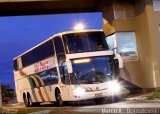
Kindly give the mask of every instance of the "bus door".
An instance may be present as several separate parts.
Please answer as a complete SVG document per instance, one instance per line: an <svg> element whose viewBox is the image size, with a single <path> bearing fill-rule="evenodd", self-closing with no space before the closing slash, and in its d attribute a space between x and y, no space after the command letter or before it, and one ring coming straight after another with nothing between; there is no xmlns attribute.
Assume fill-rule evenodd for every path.
<svg viewBox="0 0 160 114"><path fill-rule="evenodd" d="M62 97L62 98L67 99L69 96L69 85L65 83L64 79L63 70L63 65L65 61L65 56L64 47L62 41L63 40L59 37L55 37L53 40L54 42L56 55L58 64L59 77L60 76L62 84L61 82L60 86Z"/></svg>

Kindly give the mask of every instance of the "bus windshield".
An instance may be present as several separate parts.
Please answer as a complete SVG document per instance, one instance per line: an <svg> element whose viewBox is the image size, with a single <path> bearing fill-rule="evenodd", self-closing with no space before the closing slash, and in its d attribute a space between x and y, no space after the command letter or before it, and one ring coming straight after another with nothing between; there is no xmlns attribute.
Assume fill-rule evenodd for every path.
<svg viewBox="0 0 160 114"><path fill-rule="evenodd" d="M68 53L72 54L73 53L78 53L87 52L98 51L109 50L108 46L105 40L105 36L103 32L99 31L97 32L84 32L76 33L64 34L63 37L64 42L67 52Z"/></svg>
<svg viewBox="0 0 160 114"><path fill-rule="evenodd" d="M109 57L94 57L90 58L87 58L71 60L72 62L72 64L74 75L70 77L72 85L73 84L89 84L98 83L102 83L109 80L109 78L110 80L112 75L111 64L110 59L112 58Z"/></svg>

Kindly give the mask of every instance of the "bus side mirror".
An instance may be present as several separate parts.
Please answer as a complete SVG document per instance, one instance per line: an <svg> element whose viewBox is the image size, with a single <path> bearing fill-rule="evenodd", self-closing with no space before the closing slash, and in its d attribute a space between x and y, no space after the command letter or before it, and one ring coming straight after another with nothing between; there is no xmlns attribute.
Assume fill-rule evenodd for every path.
<svg viewBox="0 0 160 114"><path fill-rule="evenodd" d="M119 68L123 68L123 61L121 55L116 53L115 55L115 59L118 59L119 63Z"/></svg>
<svg viewBox="0 0 160 114"><path fill-rule="evenodd" d="M67 62L66 60L68 71L68 73L73 73L72 65L70 60L68 60Z"/></svg>
<svg viewBox="0 0 160 114"><path fill-rule="evenodd" d="M117 47L114 47L113 49L112 47L112 51L114 54L117 53Z"/></svg>

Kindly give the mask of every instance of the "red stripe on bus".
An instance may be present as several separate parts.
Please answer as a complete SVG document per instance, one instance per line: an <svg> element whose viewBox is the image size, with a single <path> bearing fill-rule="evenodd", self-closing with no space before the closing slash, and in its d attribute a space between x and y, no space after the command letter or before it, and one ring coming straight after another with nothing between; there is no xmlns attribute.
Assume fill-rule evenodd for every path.
<svg viewBox="0 0 160 114"><path fill-rule="evenodd" d="M43 98L42 91L40 89L40 87L38 87L38 92L40 96L42 101L44 102L46 100Z"/></svg>

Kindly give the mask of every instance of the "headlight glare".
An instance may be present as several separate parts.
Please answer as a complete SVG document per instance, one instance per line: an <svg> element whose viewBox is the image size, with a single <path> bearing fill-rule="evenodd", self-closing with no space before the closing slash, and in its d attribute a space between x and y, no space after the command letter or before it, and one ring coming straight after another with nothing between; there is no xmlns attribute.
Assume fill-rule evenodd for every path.
<svg viewBox="0 0 160 114"><path fill-rule="evenodd" d="M116 93L120 91L121 87L121 85L115 80L108 82L108 90L113 93Z"/></svg>

